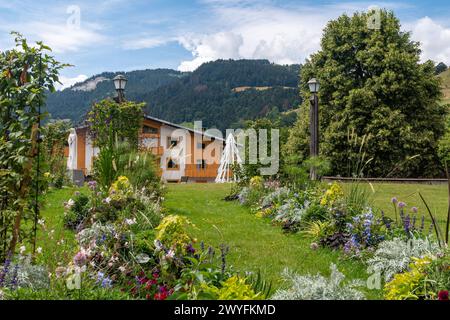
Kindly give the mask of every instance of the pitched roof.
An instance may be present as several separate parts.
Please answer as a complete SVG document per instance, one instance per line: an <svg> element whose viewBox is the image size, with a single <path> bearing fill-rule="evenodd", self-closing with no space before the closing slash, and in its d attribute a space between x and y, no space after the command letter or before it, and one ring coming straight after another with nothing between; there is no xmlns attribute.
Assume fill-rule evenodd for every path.
<svg viewBox="0 0 450 320"><path fill-rule="evenodd" d="M197 134L203 135L208 137L211 138L225 142L226 141L224 138L205 133L205 132L200 131L177 124L148 115L145 114L144 117L146 119L161 123L169 126L189 131L194 133ZM76 127L75 129L84 129L88 128L88 125L84 124Z"/></svg>

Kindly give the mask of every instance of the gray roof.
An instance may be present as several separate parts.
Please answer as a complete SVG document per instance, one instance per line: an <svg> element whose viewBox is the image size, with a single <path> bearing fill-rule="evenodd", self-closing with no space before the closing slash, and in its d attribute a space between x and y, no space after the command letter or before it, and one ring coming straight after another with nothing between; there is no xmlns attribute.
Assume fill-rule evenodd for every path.
<svg viewBox="0 0 450 320"><path fill-rule="evenodd" d="M198 134L206 136L210 138L213 138L224 142L226 141L224 138L208 134L204 132L196 130L177 124L148 115L144 115L144 118L150 120L165 124L169 126L177 128L182 129ZM83 129L88 128L88 125L84 124L76 127L76 129Z"/></svg>
<svg viewBox="0 0 450 320"><path fill-rule="evenodd" d="M213 135L207 134L204 132L196 130L177 124L169 122L165 120L160 119L152 116L146 115L144 115L144 118L150 120L152 120L158 122L177 128L182 129L198 134L202 135L219 140L224 142L226 141L224 138L215 136Z"/></svg>

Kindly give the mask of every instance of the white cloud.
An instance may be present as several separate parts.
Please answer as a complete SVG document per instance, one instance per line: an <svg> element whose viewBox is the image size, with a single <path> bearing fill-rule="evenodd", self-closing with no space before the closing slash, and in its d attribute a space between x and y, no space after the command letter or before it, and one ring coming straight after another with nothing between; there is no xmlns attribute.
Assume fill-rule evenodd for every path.
<svg viewBox="0 0 450 320"><path fill-rule="evenodd" d="M143 38L135 39L131 39L123 41L122 46L124 49L133 50L148 48L153 48L161 46L171 41L171 39L164 39L157 37L141 37Z"/></svg>
<svg viewBox="0 0 450 320"><path fill-rule="evenodd" d="M195 35L180 37L179 42L183 47L192 52L194 59L189 61L182 62L178 68L179 71L190 71L194 70L204 63L210 61L216 60L220 58L225 59L235 59L240 57L239 50L243 43L243 39L242 36L233 32L219 32L211 35L205 35L195 36Z"/></svg>
<svg viewBox="0 0 450 320"><path fill-rule="evenodd" d="M357 11L365 11L372 7L370 2L350 2L312 7L299 5L288 7L278 6L269 1L259 2L251 0L234 0L230 1L216 0L203 0L209 7L211 15L210 20L200 26L192 26L198 31L178 37L179 42L184 48L192 53L193 59L182 61L178 68L182 71L189 71L193 70L203 63L221 58L246 59L267 59L273 62L281 64L303 63L312 53L320 49L320 41L323 30L329 20L334 19L344 13L351 14ZM430 59L438 62L443 61L450 65L450 29L426 17L406 24L406 31L412 30L412 39L422 43L423 55L423 60ZM381 3L376 6L383 8L392 9L408 9L411 5L400 3Z"/></svg>
<svg viewBox="0 0 450 320"><path fill-rule="evenodd" d="M285 64L302 63L310 54L319 49L322 30L328 20L334 17L336 13L332 11L323 11L304 7L300 8L283 8L270 5L262 5L250 3L243 1L234 1L230 4L215 0L207 2L213 4L213 26L207 29L218 31L205 34L200 32L180 37L179 42L186 49L192 53L194 59L181 62L178 69L184 71L196 69L201 63L222 58L226 59L230 58L237 59L267 59L276 63Z"/></svg>
<svg viewBox="0 0 450 320"><path fill-rule="evenodd" d="M87 47L100 44L104 42L106 38L95 30L95 28L85 26L82 23L79 28L64 24L33 23L28 26L25 26L25 30L35 38L41 40L52 48L52 50L59 53L64 52L74 52Z"/></svg>
<svg viewBox="0 0 450 320"><path fill-rule="evenodd" d="M59 77L59 81L63 84L57 84L56 87L57 90L63 90L72 86L77 83L79 83L84 81L89 78L88 77L88 76L82 74L72 78L68 77L62 76Z"/></svg>
<svg viewBox="0 0 450 320"><path fill-rule="evenodd" d="M412 31L412 37L415 41L419 41L421 43L422 53L422 60L428 60L430 59L436 62L445 62L446 64L450 64L450 28L447 28L428 17L424 17L416 22L414 25L409 26Z"/></svg>

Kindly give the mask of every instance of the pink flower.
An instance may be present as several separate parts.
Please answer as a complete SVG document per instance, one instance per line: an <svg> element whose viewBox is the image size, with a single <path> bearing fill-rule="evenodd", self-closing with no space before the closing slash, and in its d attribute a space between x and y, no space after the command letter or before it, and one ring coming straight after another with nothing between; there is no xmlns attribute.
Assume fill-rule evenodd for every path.
<svg viewBox="0 0 450 320"><path fill-rule="evenodd" d="M85 253L81 251L77 253L73 259L73 260L75 264L76 265L80 267L86 264L87 260L87 257Z"/></svg>

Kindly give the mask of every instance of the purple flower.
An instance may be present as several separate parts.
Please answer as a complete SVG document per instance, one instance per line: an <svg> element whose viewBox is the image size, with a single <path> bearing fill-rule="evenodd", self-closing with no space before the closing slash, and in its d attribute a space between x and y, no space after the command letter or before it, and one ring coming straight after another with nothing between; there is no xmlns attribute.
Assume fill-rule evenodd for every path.
<svg viewBox="0 0 450 320"><path fill-rule="evenodd" d="M412 207L411 210L413 213L418 213L418 208L416 207Z"/></svg>
<svg viewBox="0 0 450 320"><path fill-rule="evenodd" d="M192 245L193 244L188 244L190 245L187 245L186 249L188 253L194 254L196 250L195 249Z"/></svg>
<svg viewBox="0 0 450 320"><path fill-rule="evenodd" d="M80 251L80 252L77 253L73 259L74 263L79 267L80 267L86 264L87 260L85 253Z"/></svg>
<svg viewBox="0 0 450 320"><path fill-rule="evenodd" d="M94 180L88 182L88 186L91 190L95 191L93 190L96 190L97 186L97 182Z"/></svg>
<svg viewBox="0 0 450 320"><path fill-rule="evenodd" d="M391 201L394 205L398 203L398 199L395 197L394 196L391 200Z"/></svg>
<svg viewBox="0 0 450 320"><path fill-rule="evenodd" d="M399 202L398 205L398 207L402 209L406 207L406 203L403 202Z"/></svg>

